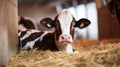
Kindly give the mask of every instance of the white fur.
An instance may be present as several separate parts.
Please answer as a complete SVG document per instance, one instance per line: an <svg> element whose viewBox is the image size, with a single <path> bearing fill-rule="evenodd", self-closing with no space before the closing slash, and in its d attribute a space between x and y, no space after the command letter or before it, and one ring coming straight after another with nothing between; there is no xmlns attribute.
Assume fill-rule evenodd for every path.
<svg viewBox="0 0 120 67"><path fill-rule="evenodd" d="M43 32L45 33L41 35L39 39L40 39L41 42L43 38L48 32Z"/></svg>
<svg viewBox="0 0 120 67"><path fill-rule="evenodd" d="M19 37L21 34L21 32L19 32L18 35Z"/></svg>
<svg viewBox="0 0 120 67"><path fill-rule="evenodd" d="M30 31L31 33L40 32L39 30L31 29Z"/></svg>
<svg viewBox="0 0 120 67"><path fill-rule="evenodd" d="M71 42L73 42L72 36L70 35L70 28L73 18L72 14L69 11L66 10L64 10L58 15L58 19L60 23L60 27L61 27L62 34L60 35L61 37L62 35L70 35L71 37L70 40ZM59 43L59 42L61 42L60 40L62 39L59 38L58 40L57 47L58 47L58 49L60 50L60 49L63 49L64 50L65 49L66 53L73 53L73 49L71 43L68 44L66 44L65 48L64 46L63 47L61 43ZM63 45L64 45L64 44Z"/></svg>
<svg viewBox="0 0 120 67"><path fill-rule="evenodd" d="M60 14L58 18L59 22L60 20L61 31L62 29L62 34L69 34L70 36L70 26L73 18L70 12L65 10L63 10Z"/></svg>
<svg viewBox="0 0 120 67"><path fill-rule="evenodd" d="M66 47L66 53L73 54L74 53L75 54L79 54L79 51L75 50L74 52L73 49L73 48L71 44L68 44Z"/></svg>
<svg viewBox="0 0 120 67"><path fill-rule="evenodd" d="M37 32L41 32L38 30L34 30L30 29L32 30L28 31L27 32L22 38L20 38L21 41L28 37L33 33Z"/></svg>
<svg viewBox="0 0 120 67"><path fill-rule="evenodd" d="M18 30L22 31L26 31L28 29L26 28L21 24L18 25Z"/></svg>
<svg viewBox="0 0 120 67"><path fill-rule="evenodd" d="M66 53L73 53L73 49L71 44L68 44L66 47Z"/></svg>
<svg viewBox="0 0 120 67"><path fill-rule="evenodd" d="M33 41L28 42L25 46L25 50L26 49L29 47L32 49L35 44L35 42L39 40L39 38L41 42L44 37L48 32L45 32L45 33L41 35L41 36L37 38Z"/></svg>
<svg viewBox="0 0 120 67"><path fill-rule="evenodd" d="M26 46L25 44L25 49L27 49L29 47L32 49L35 43L35 41L29 41L31 42L27 42Z"/></svg>
<svg viewBox="0 0 120 67"><path fill-rule="evenodd" d="M20 39L21 41L28 37L32 34L30 31L26 31L28 32L21 38Z"/></svg>

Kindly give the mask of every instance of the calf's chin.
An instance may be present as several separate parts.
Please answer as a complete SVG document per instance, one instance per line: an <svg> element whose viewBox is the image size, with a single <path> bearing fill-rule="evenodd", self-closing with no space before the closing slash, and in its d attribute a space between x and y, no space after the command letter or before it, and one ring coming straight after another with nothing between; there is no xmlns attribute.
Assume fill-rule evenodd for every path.
<svg viewBox="0 0 120 67"><path fill-rule="evenodd" d="M56 42L56 45L59 51L65 51L67 53L74 53L71 43L72 45L72 42Z"/></svg>

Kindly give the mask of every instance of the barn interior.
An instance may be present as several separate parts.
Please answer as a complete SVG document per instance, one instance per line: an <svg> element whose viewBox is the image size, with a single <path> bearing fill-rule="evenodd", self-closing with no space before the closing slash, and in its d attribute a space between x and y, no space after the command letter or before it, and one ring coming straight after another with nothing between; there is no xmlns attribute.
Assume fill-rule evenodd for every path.
<svg viewBox="0 0 120 67"><path fill-rule="evenodd" d="M117 62L120 61L120 46L120 2L117 0L0 0L0 49L0 67L48 67L48 65L52 67L52 66L61 67L81 67L79 66L88 67L94 67L92 66L99 67L107 67L111 66L115 67L120 66L120 63ZM76 42L73 44L77 45L76 49L80 50L81 53L77 55L67 55L63 52L59 52L41 51L37 51L33 50L29 52L23 50L19 54L17 49L18 39L17 35L18 31L18 16L25 16L34 19L37 25L37 29L42 30L42 31L47 30L54 31L54 29L49 29L44 27L39 23L42 18L49 17L53 19L56 15L58 13L63 9L67 9L72 13L76 20L78 20L81 18L87 18L91 21L91 25L88 27L80 30L76 28L75 34L76 32L75 38ZM31 55L30 58L26 58L30 55ZM97 54L94 50L98 51ZM88 54L88 56L85 55ZM72 60L67 60L70 59Z"/></svg>
<svg viewBox="0 0 120 67"><path fill-rule="evenodd" d="M57 0L34 0L36 1L32 0L18 0L18 15L21 16L27 16L32 18L35 19L36 23L37 21L39 26L40 23L39 23L41 19L47 17L51 17L53 20L57 13L58 13L63 9L67 9L72 13L76 20L78 20L82 18L88 18L92 23L88 28L79 30L80 29L76 29L76 32L78 36L76 37L79 37L83 39L97 39L114 38L118 38L120 37L119 32L120 34L119 22L117 17L115 16L119 14L115 14L118 12L115 12L116 8L117 8L116 5L113 4L111 8L111 5L109 4L109 0L95 1L97 0L59 0L61 1ZM39 28L42 30L47 30L41 26ZM91 31L92 30L94 31Z"/></svg>

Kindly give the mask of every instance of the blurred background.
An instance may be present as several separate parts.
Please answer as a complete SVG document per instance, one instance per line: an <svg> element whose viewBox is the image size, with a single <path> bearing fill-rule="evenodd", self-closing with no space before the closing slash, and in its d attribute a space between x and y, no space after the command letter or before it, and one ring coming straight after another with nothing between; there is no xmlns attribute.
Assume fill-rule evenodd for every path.
<svg viewBox="0 0 120 67"><path fill-rule="evenodd" d="M75 39L99 39L116 38L120 38L120 7L120 2L117 0L18 0L18 15L21 16L27 16L32 18L37 22L39 30L55 30L53 29L49 29L45 28L39 24L39 23L42 18L49 17L53 19L55 19L54 18L58 12L59 12L63 9L67 9L72 13L76 20L78 20L82 18L87 18L91 21L91 25L89 27L82 29L77 29L76 27L75 35Z"/></svg>

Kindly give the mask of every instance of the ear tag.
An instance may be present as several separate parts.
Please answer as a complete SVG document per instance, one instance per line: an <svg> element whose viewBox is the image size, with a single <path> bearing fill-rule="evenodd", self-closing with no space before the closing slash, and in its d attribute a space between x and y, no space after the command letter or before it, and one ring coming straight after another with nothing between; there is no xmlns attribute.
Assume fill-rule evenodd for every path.
<svg viewBox="0 0 120 67"><path fill-rule="evenodd" d="M84 23L81 23L79 26L81 27L79 28L84 27Z"/></svg>
<svg viewBox="0 0 120 67"><path fill-rule="evenodd" d="M51 28L52 27L50 23L47 23L47 27Z"/></svg>

